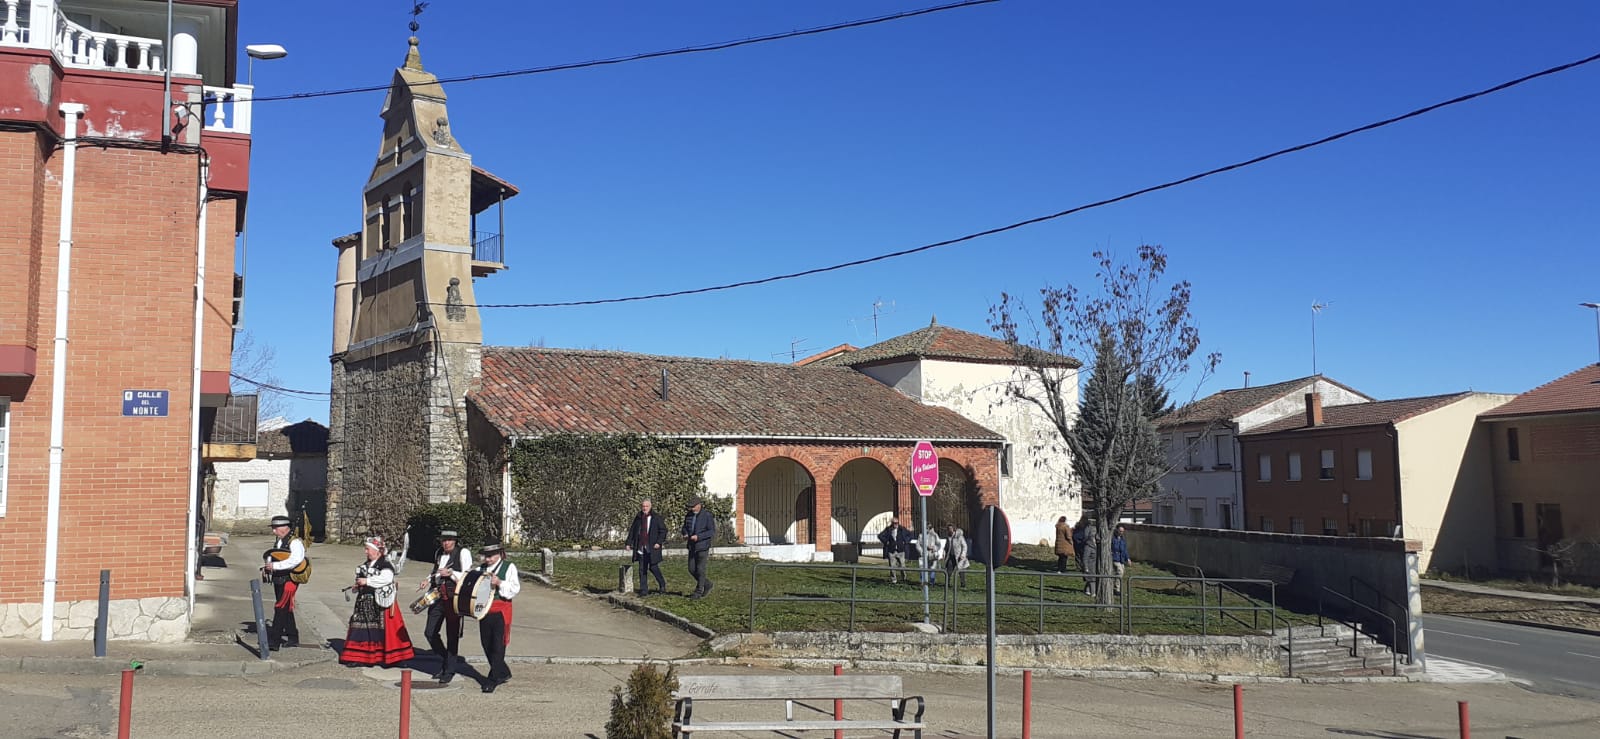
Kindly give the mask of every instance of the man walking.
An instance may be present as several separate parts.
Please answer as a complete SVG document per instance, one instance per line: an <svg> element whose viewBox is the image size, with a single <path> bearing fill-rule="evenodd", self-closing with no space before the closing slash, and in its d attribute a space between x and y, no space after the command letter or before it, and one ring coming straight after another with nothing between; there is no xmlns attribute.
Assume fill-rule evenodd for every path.
<svg viewBox="0 0 1600 739"><path fill-rule="evenodd" d="M897 583L906 572L906 560L908 552L912 548L914 538L910 530L904 527L897 517L878 536L890 568L891 583Z"/></svg>
<svg viewBox="0 0 1600 739"><path fill-rule="evenodd" d="M683 523L682 533L687 543L690 576L696 581L695 591L688 597L697 599L709 594L713 587L708 570L710 551L716 535L716 527L714 518L710 512L705 510L703 499L696 497L691 499L690 510Z"/></svg>
<svg viewBox="0 0 1600 739"><path fill-rule="evenodd" d="M419 590L430 587L439 590L439 598L428 606L424 635L431 648L441 659L442 670L433 676L441 684L449 684L453 678L463 629L461 616L456 611L455 598L460 581L473 566L471 551L459 544L457 531L441 530L438 537L440 547L432 570L419 586ZM441 639L441 630L445 638Z"/></svg>
<svg viewBox="0 0 1600 739"><path fill-rule="evenodd" d="M298 583L291 579L292 572L301 566L306 560L306 549L301 539L291 534L291 520L286 516L274 516L270 523L273 536L273 549L288 551L287 555L282 559L266 561L263 566L273 585L275 599L273 617L268 633L268 645L273 652L286 647L299 647L299 634L295 618L295 597Z"/></svg>
<svg viewBox="0 0 1600 739"><path fill-rule="evenodd" d="M662 546L666 538L666 529L660 515L653 512L651 499L644 499L640 505L640 511L635 517L627 533L626 546L631 551L638 570L638 596L643 597L649 596L648 577L653 574L657 585L657 592L665 593L665 581L659 566L662 556Z"/></svg>
<svg viewBox="0 0 1600 739"><path fill-rule="evenodd" d="M1116 579L1113 584L1115 589L1114 594L1120 597L1123 580L1126 574L1126 566L1130 561L1125 538L1125 527L1118 525L1115 530L1111 546L1113 565L1113 573Z"/></svg>
<svg viewBox="0 0 1600 739"><path fill-rule="evenodd" d="M505 684L512 676L505 659L514 612L513 599L520 593L520 576L515 564L506 559L504 545L492 543L482 548L483 561L480 567L493 588L493 600L488 614L479 620L480 644L489 665L489 671L481 685L482 693L493 693L499 685Z"/></svg>

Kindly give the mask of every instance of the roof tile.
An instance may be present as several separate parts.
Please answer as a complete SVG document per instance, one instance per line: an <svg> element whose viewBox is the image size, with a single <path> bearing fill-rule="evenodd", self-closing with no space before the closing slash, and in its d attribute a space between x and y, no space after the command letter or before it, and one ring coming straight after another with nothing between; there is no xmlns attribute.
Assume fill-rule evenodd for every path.
<svg viewBox="0 0 1600 739"><path fill-rule="evenodd" d="M1600 410L1600 364L1592 364L1524 393L1507 403L1479 416L1485 418L1498 418L1593 411Z"/></svg>
<svg viewBox="0 0 1600 739"><path fill-rule="evenodd" d="M1323 408L1323 424L1316 426L1307 426L1304 413L1294 414L1240 435L1251 436L1293 431L1305 431L1377 425L1399 422L1440 408L1472 395L1472 391L1447 394L1332 406Z"/></svg>
<svg viewBox="0 0 1600 739"><path fill-rule="evenodd" d="M994 363L1020 363L1014 347L1001 339L935 324L922 329L888 339L858 350L838 353L815 360L811 366L849 366L854 367L906 358L949 359ZM1082 362L1069 356L1037 352L1050 366L1079 367Z"/></svg>
<svg viewBox="0 0 1600 739"><path fill-rule="evenodd" d="M1362 393L1328 378L1314 375L1283 382L1252 387L1223 390L1190 403L1156 419L1158 428L1169 428L1185 424L1227 421L1261 407L1317 380L1335 385L1355 394L1367 397Z"/></svg>

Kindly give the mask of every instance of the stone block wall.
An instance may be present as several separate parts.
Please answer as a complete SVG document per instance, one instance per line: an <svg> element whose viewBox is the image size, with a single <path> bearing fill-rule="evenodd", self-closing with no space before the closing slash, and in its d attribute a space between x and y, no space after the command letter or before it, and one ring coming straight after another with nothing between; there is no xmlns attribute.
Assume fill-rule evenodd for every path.
<svg viewBox="0 0 1600 739"><path fill-rule="evenodd" d="M187 599L183 597L148 597L144 598L113 600L108 603L108 639L147 641L162 643L179 643L187 637L190 624ZM92 640L98 611L97 599L56 603L54 639L63 641L74 640ZM38 639L41 633L42 604L35 603L13 603L0 605L0 638Z"/></svg>

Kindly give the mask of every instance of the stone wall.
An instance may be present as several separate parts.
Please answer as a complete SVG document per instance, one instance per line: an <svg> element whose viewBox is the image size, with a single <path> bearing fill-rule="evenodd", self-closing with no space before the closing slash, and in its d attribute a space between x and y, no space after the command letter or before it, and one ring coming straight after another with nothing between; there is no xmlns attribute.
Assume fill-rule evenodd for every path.
<svg viewBox="0 0 1600 739"><path fill-rule="evenodd" d="M1268 676L1280 676L1284 673L1273 638L1266 636L1131 636L1088 634L1051 634L1047 635L1000 635L996 644L996 666L1004 667L1173 672ZM779 632L723 635L711 641L712 649L734 651L745 657L788 659L834 659L963 665L981 665L986 658L986 635L977 634L944 634L853 632Z"/></svg>
<svg viewBox="0 0 1600 739"><path fill-rule="evenodd" d="M111 600L108 604L108 633L108 639L176 643L183 641L187 636L190 627L187 600L182 597L149 597L134 599ZM62 641L77 640L92 640L98 611L97 599L56 603L54 639ZM38 639L41 633L42 604L34 602L0 604L0 638Z"/></svg>
<svg viewBox="0 0 1600 739"><path fill-rule="evenodd" d="M429 401L435 380L429 344L351 362L335 359L329 445L328 522L330 536L345 538L358 537L373 531L397 537L410 510L430 500L427 470L431 443Z"/></svg>

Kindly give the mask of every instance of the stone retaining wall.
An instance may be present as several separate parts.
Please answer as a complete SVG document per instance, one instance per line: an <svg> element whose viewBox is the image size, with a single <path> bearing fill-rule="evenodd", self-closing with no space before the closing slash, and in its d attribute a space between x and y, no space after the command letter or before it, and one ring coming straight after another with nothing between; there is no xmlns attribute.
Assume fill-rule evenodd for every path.
<svg viewBox="0 0 1600 739"><path fill-rule="evenodd" d="M997 638L996 663L1001 667L1082 670L1228 674L1274 677L1284 675L1276 644L1271 637L1070 635L1002 635ZM865 661L982 665L986 657L985 635L857 632L777 632L723 635L709 642L712 649L735 652L743 657L778 659L843 659Z"/></svg>
<svg viewBox="0 0 1600 739"><path fill-rule="evenodd" d="M149 597L151 598L113 600L108 603L108 639L175 643L182 642L187 636L190 626L187 599L182 597ZM56 603L56 627L52 636L57 640L93 640L98 607L98 600ZM16 638L39 639L41 631L42 604L35 602L0 604L0 638Z"/></svg>

